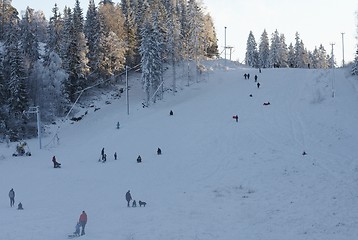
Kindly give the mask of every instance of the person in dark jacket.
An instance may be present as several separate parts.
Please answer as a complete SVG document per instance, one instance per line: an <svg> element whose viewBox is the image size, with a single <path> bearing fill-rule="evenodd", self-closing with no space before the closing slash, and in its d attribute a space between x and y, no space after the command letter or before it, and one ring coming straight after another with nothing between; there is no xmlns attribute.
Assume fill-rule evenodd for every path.
<svg viewBox="0 0 358 240"><path fill-rule="evenodd" d="M10 207L13 207L15 202L15 193L13 189L13 187L9 192L10 203Z"/></svg>
<svg viewBox="0 0 358 240"><path fill-rule="evenodd" d="M56 158L57 157L53 156L52 161L54 165L54 168L60 168L61 167L61 163L57 162Z"/></svg>
<svg viewBox="0 0 358 240"><path fill-rule="evenodd" d="M132 199L131 195L130 190L128 190L125 196L127 203L127 207L130 207L130 202Z"/></svg>
<svg viewBox="0 0 358 240"><path fill-rule="evenodd" d="M142 161L140 154L137 159L137 163L141 163Z"/></svg>
<svg viewBox="0 0 358 240"><path fill-rule="evenodd" d="M105 156L104 148L102 148L101 152L101 156L102 162L104 159L104 154Z"/></svg>
<svg viewBox="0 0 358 240"><path fill-rule="evenodd" d="M85 211L82 211L82 214L80 215L79 222L82 228L81 235L85 235L85 226L87 222L87 215Z"/></svg>
<svg viewBox="0 0 358 240"><path fill-rule="evenodd" d="M159 147L157 150L157 155L161 155L162 153L161 149Z"/></svg>

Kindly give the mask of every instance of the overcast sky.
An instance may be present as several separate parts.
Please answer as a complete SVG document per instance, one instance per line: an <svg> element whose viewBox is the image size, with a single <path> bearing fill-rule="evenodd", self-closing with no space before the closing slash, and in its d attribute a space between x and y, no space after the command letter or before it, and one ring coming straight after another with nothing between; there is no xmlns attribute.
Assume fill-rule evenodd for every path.
<svg viewBox="0 0 358 240"><path fill-rule="evenodd" d="M346 62L353 61L357 43L356 37L357 35L357 20L356 13L358 9L358 0L248 0L202 0L207 12L209 12L213 18L219 42L219 51L222 53L225 45L225 26L227 27L226 32L226 45L233 47L232 60L236 60L243 61L246 49L246 42L250 31L253 31L257 43L259 43L261 34L265 28L270 36L277 29L280 33L285 35L287 44L294 43L295 33L298 32L305 45L308 50L313 50L315 46L322 44L329 53L331 53L331 43L335 43L334 48L334 53L338 64L342 65L342 32L344 32L344 50ZM16 7L20 12L25 9L28 5L36 10L43 10L48 18L51 14L51 10L56 2L62 13L64 6L74 7L75 0L48 0L44 1L40 0L31 1L19 0L13 0L12 5ZM88 0L82 0L80 1L85 13L88 5ZM229 51L227 51L227 58L229 58ZM94 0L97 5L99 0Z"/></svg>

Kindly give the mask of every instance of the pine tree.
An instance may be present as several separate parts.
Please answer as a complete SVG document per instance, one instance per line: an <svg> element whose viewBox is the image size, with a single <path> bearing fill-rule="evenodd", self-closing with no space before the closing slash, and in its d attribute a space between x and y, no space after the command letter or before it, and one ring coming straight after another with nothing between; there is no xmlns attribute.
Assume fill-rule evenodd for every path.
<svg viewBox="0 0 358 240"><path fill-rule="evenodd" d="M251 30L248 37L246 51L245 64L251 67L257 67L258 65L258 57L257 46L255 38L252 32Z"/></svg>
<svg viewBox="0 0 358 240"><path fill-rule="evenodd" d="M358 76L358 47L356 52L354 61L352 69L352 74Z"/></svg>
<svg viewBox="0 0 358 240"><path fill-rule="evenodd" d="M280 67L281 60L280 57L281 47L281 43L279 33L277 29L276 29L271 38L271 44L269 58L270 67Z"/></svg>
<svg viewBox="0 0 358 240"><path fill-rule="evenodd" d="M176 62L177 64L179 58L180 40L180 23L179 21L177 9L173 1L169 0L166 0L165 4L167 11L167 20L168 18L167 27L167 55L170 63L171 63L173 74L173 81L172 86L173 94L175 94L176 90Z"/></svg>
<svg viewBox="0 0 358 240"><path fill-rule="evenodd" d="M261 36L259 47L259 67L264 68L270 67L269 66L269 56L270 50L268 34L267 33L265 29Z"/></svg>
<svg viewBox="0 0 358 240"><path fill-rule="evenodd" d="M126 33L126 57L125 55L127 65L132 67L138 64L139 64L140 60L139 47L138 34L139 36L138 30L138 26L136 20L136 16L135 12L136 10L134 0L122 0L121 5L121 6L123 13L125 19L124 26Z"/></svg>
<svg viewBox="0 0 358 240"><path fill-rule="evenodd" d="M204 55L204 39L202 33L203 33L204 21L204 16L201 8L196 0L189 0L187 4L187 18L188 22L187 22L189 30L187 33L187 43L188 55L190 59L195 59L197 62L199 57Z"/></svg>
<svg viewBox="0 0 358 240"><path fill-rule="evenodd" d="M217 38L214 25L212 18L209 14L206 14L204 17L204 32L205 34L204 38L205 50L205 55L209 58L218 57L219 55L218 49Z"/></svg>
<svg viewBox="0 0 358 240"><path fill-rule="evenodd" d="M125 39L126 37L124 29L124 19L119 5L108 4L104 5L100 5L99 9L99 13L101 26L100 38L99 43L98 66L101 78L107 79L118 74L123 70L125 63L125 58L126 44Z"/></svg>
<svg viewBox="0 0 358 240"><path fill-rule="evenodd" d="M306 60L305 60L307 56L304 55L306 54L305 49L302 40L301 40L299 35L297 31L296 33L295 38L295 48L294 46L295 52L295 62L294 67L298 68L302 68L306 67Z"/></svg>
<svg viewBox="0 0 358 240"><path fill-rule="evenodd" d="M161 82L161 78L163 70L162 56L160 55L161 51L160 49L163 43L161 35L159 31L158 22L158 17L155 13L151 13L147 12L145 20L144 25L141 31L141 45L140 49L141 57L141 61L142 77L143 87L146 94L146 98L145 103L147 107L150 101L151 93L155 91Z"/></svg>
<svg viewBox="0 0 358 240"><path fill-rule="evenodd" d="M100 29L100 24L98 11L96 6L95 5L94 0L90 0L87 12L86 19L84 27L84 32L87 39L88 51L87 58L88 56L88 65L92 74L98 71L98 57L99 53Z"/></svg>
<svg viewBox="0 0 358 240"><path fill-rule="evenodd" d="M288 48L288 67L293 68L295 65L295 53L294 48L291 42Z"/></svg>
<svg viewBox="0 0 358 240"><path fill-rule="evenodd" d="M285 37L284 34L281 34L280 37L280 49L279 51L280 67L288 67L288 51L287 46L285 41Z"/></svg>
<svg viewBox="0 0 358 240"><path fill-rule="evenodd" d="M6 101L8 97L8 92L6 88L6 86L4 74L3 60L2 51L0 51L0 133L4 133L7 131L6 126L6 122L8 121L7 112Z"/></svg>
<svg viewBox="0 0 358 240"><path fill-rule="evenodd" d="M50 53L53 52L58 53L56 54L61 54L61 46L63 39L62 33L66 34L66 31L63 31L64 25L63 19L61 18L61 14L60 14L57 6L56 3L54 7L52 10L53 16L50 18L48 26L47 33L48 37L46 43L46 59Z"/></svg>
<svg viewBox="0 0 358 240"><path fill-rule="evenodd" d="M39 62L36 66L38 77L40 80L39 86L41 94L40 101L39 105L43 111L41 111L42 116L41 116L44 121L51 121L55 119L55 117L63 116L67 104L69 103L67 99L65 99L63 94L64 84L68 78L68 74L62 68L62 61L58 54L53 51L49 54L49 58L46 66L42 66Z"/></svg>
<svg viewBox="0 0 358 240"><path fill-rule="evenodd" d="M61 58L66 60L63 63L63 67L68 75L64 90L67 97L71 102L75 101L77 93L86 87L87 83L86 79L89 71L87 53L88 53L87 42L83 30L83 25L81 25L82 11L79 7L75 7L73 15L70 8L66 9L65 10L64 31L61 55ZM74 24L76 21L77 25Z"/></svg>
<svg viewBox="0 0 358 240"><path fill-rule="evenodd" d="M24 59L25 65L27 71L30 72L34 64L39 58L39 44L38 39L36 35L36 28L37 28L34 15L34 10L28 7L27 8L23 17L20 23L21 31L21 42L24 55Z"/></svg>
<svg viewBox="0 0 358 240"><path fill-rule="evenodd" d="M28 100L28 95L26 83L27 79L27 75L25 69L22 51L19 38L20 36L19 19L17 15L17 12L13 12L13 14L10 18L8 31L5 37L5 42L4 46L5 52L4 65L4 69L8 69L5 72L5 79L8 79L6 83L6 87L9 91L9 93L7 101L10 118L8 124L13 130L12 136L17 137L23 137L25 132L24 119L23 111L27 110L29 105Z"/></svg>

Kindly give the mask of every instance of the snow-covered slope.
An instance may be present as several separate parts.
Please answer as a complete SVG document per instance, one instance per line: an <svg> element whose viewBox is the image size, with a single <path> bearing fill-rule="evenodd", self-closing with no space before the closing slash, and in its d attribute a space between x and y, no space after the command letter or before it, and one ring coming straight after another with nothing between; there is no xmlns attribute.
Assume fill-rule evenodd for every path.
<svg viewBox="0 0 358 240"><path fill-rule="evenodd" d="M16 144L12 143L10 148L0 144L0 239L13 240L50 240L66 239L68 234L72 233L82 209L88 213L85 240L169 240L288 239L292 240L309 239L353 240L358 234L358 207L357 203L358 157L358 96L356 80L348 76L345 69L336 69L333 84L335 98L331 97L332 85L331 72L326 70L280 69L263 69L261 74L257 70L233 65L224 69L219 61L205 63L211 71L203 73L199 81L185 88L185 83L175 95L166 94L165 99L147 108L142 108L140 90L132 83L130 116L126 115L125 98L114 99L111 104L103 104L97 112L91 107L84 119L71 125L68 121L62 124L59 133L59 144L47 144L51 138L51 134L42 142L47 147L39 151L37 140L28 141L32 153L32 157L11 157ZM147 207L127 208L124 195L130 189L133 199L147 202ZM20 200L26 210L18 211L9 207L8 191L12 188L16 191L16 205ZM53 169L51 159L54 154L62 165L62 169ZM99 163L100 151L104 146L107 157L107 163ZM252 77L256 74L261 85L258 89ZM250 80L244 80L243 73L251 73ZM139 154L143 159L139 165L135 160ZM164 154L157 156L156 151L159 146ZM238 123L231 117L236 114L240 117ZM118 156L117 162L112 158L115 151ZM121 125L120 129L115 129L118 121ZM170 109L175 113L169 117ZM263 102L271 102L267 107Z"/></svg>

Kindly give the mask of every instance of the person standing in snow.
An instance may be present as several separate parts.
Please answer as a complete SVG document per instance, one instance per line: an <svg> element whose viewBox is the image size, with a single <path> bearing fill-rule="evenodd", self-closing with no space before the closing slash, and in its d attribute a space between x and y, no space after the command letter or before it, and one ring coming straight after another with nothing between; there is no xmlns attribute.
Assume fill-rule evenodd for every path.
<svg viewBox="0 0 358 240"><path fill-rule="evenodd" d="M13 187L9 192L10 203L10 207L13 207L15 202L15 193L13 189Z"/></svg>
<svg viewBox="0 0 358 240"><path fill-rule="evenodd" d="M130 190L128 190L125 196L127 203L127 207L130 207L130 202L132 199L131 195Z"/></svg>
<svg viewBox="0 0 358 240"><path fill-rule="evenodd" d="M101 152L101 156L102 162L104 159L104 154L105 156L104 149L105 148L102 148Z"/></svg>
<svg viewBox="0 0 358 240"><path fill-rule="evenodd" d="M258 76L256 75L254 76L255 82L257 82Z"/></svg>
<svg viewBox="0 0 358 240"><path fill-rule="evenodd" d="M87 222L87 215L85 211L82 211L82 215L81 213L79 220L79 223L81 226L82 227L81 236L84 235L85 235L85 226Z"/></svg>

